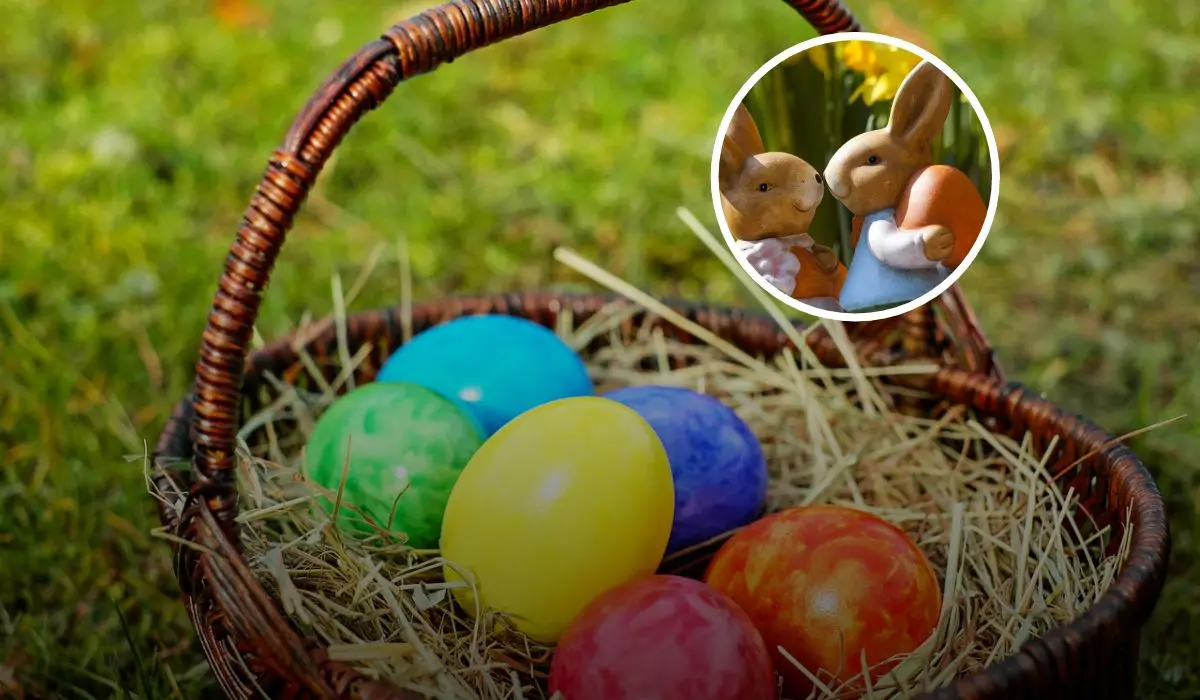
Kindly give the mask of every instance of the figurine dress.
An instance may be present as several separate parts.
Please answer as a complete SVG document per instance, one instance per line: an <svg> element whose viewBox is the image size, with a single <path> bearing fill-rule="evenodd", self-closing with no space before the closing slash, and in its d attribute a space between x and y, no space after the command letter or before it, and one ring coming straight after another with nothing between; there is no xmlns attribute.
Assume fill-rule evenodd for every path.
<svg viewBox="0 0 1200 700"><path fill-rule="evenodd" d="M937 287L949 276L950 270L940 264L933 267L902 267L886 264L877 256L871 244L874 233L875 240L904 236L905 232L895 230L895 209L885 209L865 216L849 270L838 301L845 312L858 313L891 308L921 297ZM899 257L908 257L916 262L915 255L921 255L920 243L909 235L904 242L912 249L901 253Z"/></svg>
<svg viewBox="0 0 1200 700"><path fill-rule="evenodd" d="M847 273L845 266L839 263L832 272L823 271L813 251L815 243L808 234L750 241L735 240L735 252L744 260L773 287L808 306L824 310L839 312L843 310L838 301L837 296Z"/></svg>

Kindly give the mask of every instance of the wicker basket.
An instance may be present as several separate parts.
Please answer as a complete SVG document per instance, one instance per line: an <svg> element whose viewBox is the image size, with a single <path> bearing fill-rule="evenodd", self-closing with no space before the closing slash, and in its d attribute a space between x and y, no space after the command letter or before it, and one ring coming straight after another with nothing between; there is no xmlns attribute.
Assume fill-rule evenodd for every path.
<svg viewBox="0 0 1200 700"><path fill-rule="evenodd" d="M293 381L303 374L299 349L320 360L331 380L337 369L335 328L304 329L246 357L264 287L293 218L333 150L358 119L382 102L400 81L431 70L474 49L626 0L458 0L396 25L345 62L308 102L268 165L231 247L202 339L194 392L179 403L156 446L154 480L163 493L176 493L183 507L160 502L162 522L193 546L176 546L176 572L188 611L215 676L228 697L401 699L419 697L364 676L330 659L320 644L299 634L256 580L240 555L234 449L239 420L275 397L266 374ZM969 406L991 429L1018 437L1031 432L1039 450L1059 438L1051 468L1064 488L1074 488L1094 521L1121 530L1127 514L1134 527L1130 556L1110 590L1078 619L1024 645L1019 652L934 693L932 698L1130 698L1133 694L1140 631L1159 598L1168 559L1169 535L1163 502L1147 470L1132 453L1099 428L1016 385L1006 383L961 293L953 288L929 306L893 320L846 326L864 364L890 364L909 359L932 359L944 368L935 375L906 380L905 397L920 389L928 399L907 400L906 409L936 416L954 403ZM429 302L413 308L414 332L464 314L511 313L552 327L565 309L578 324L612 301L610 297L527 293ZM790 343L769 318L734 310L709 308L674 303L683 314L747 351L770 357ZM370 381L385 355L402 341L398 309L385 309L348 318L349 343L379 348L356 372L356 382ZM838 0L787 0L821 33L858 30L857 21ZM820 360L831 365L845 364L829 335L819 331L807 335ZM181 478L171 465L189 461L191 469ZM681 330L663 325L666 334L690 342Z"/></svg>

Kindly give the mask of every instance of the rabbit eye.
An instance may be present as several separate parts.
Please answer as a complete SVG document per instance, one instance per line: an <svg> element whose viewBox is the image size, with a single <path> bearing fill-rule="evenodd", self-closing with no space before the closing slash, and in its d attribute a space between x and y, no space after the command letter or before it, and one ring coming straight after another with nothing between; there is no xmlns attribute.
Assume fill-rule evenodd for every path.
<svg viewBox="0 0 1200 700"><path fill-rule="evenodd" d="M767 183L761 183L758 187L759 192L764 192L768 191L769 187Z"/></svg>
<svg viewBox="0 0 1200 700"><path fill-rule="evenodd" d="M872 155L868 157L867 162L870 165L876 165L881 161L877 155Z"/></svg>

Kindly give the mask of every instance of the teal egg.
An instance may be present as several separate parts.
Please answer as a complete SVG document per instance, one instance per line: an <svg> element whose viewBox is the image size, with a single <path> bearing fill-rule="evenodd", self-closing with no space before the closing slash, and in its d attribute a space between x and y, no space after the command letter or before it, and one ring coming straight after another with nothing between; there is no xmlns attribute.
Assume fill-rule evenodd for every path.
<svg viewBox="0 0 1200 700"><path fill-rule="evenodd" d="M538 406L560 399L594 395L594 389L586 367L580 356L551 330L526 319L501 315L480 315L459 318L426 330L398 349L384 364L377 377L378 382L409 382L428 387L447 397L480 422L486 435L490 436L516 417Z"/></svg>
<svg viewBox="0 0 1200 700"><path fill-rule="evenodd" d="M484 441L479 423L452 402L430 389L410 383L371 383L356 389L335 400L320 416L307 443L304 464L305 476L331 493L317 497L327 512L331 512L344 474L346 478L340 501L363 513L380 528L407 535L409 545L418 548L436 548L446 503L460 473ZM338 513L338 527L360 535L376 531L357 513L343 506Z"/></svg>

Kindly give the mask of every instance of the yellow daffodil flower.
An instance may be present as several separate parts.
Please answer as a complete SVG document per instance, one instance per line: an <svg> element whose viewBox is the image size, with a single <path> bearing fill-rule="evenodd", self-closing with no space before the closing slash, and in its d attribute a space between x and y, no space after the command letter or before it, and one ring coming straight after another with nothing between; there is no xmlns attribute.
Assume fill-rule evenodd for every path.
<svg viewBox="0 0 1200 700"><path fill-rule="evenodd" d="M848 68L864 75L864 81L850 97L850 101L861 98L866 105L872 105L877 102L892 99L904 79L920 61L920 57L903 49L864 41L845 42L842 54L842 63Z"/></svg>

